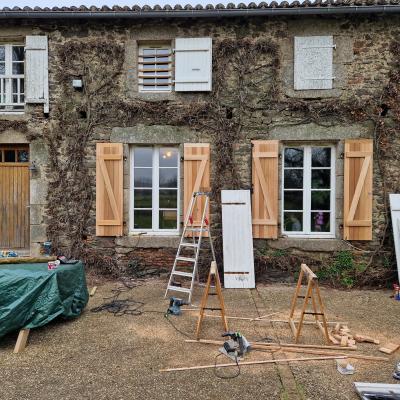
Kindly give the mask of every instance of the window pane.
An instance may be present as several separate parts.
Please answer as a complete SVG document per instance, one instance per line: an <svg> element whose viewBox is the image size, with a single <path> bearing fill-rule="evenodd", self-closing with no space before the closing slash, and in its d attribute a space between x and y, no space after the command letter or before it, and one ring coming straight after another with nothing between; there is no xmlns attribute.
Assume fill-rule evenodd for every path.
<svg viewBox="0 0 400 400"><path fill-rule="evenodd" d="M143 49L143 55L154 55L156 54L156 50L158 49Z"/></svg>
<svg viewBox="0 0 400 400"><path fill-rule="evenodd" d="M169 169L164 168L160 168L159 173L159 186L165 188L176 188L177 186L177 168L167 168Z"/></svg>
<svg viewBox="0 0 400 400"><path fill-rule="evenodd" d="M13 65L12 70L13 74L22 75L24 74L24 63L13 63Z"/></svg>
<svg viewBox="0 0 400 400"><path fill-rule="evenodd" d="M303 148L285 148L284 153L284 166L287 167L303 167L303 158L304 154Z"/></svg>
<svg viewBox="0 0 400 400"><path fill-rule="evenodd" d="M152 190L150 189L135 189L134 192L134 208L151 208L152 206Z"/></svg>
<svg viewBox="0 0 400 400"><path fill-rule="evenodd" d="M159 207L162 208L177 208L177 190L169 190L163 189L159 191Z"/></svg>
<svg viewBox="0 0 400 400"><path fill-rule="evenodd" d="M303 225L302 221L303 217L303 214L298 212L285 212L284 215L284 230L287 231L295 232L296 231L300 231L300 233L303 229Z"/></svg>
<svg viewBox="0 0 400 400"><path fill-rule="evenodd" d="M5 48L4 46L0 46L0 61L3 61L4 63L5 59Z"/></svg>
<svg viewBox="0 0 400 400"><path fill-rule="evenodd" d="M4 152L5 162L16 162L15 157L15 151L13 150L5 150Z"/></svg>
<svg viewBox="0 0 400 400"><path fill-rule="evenodd" d="M170 210L160 210L159 213L159 228L162 229L177 229L177 213L174 209L174 211Z"/></svg>
<svg viewBox="0 0 400 400"><path fill-rule="evenodd" d="M170 53L170 49L158 49L157 52L158 55L168 55Z"/></svg>
<svg viewBox="0 0 400 400"><path fill-rule="evenodd" d="M24 93L24 79L20 78L20 92L23 93Z"/></svg>
<svg viewBox="0 0 400 400"><path fill-rule="evenodd" d="M284 188L289 189L299 189L303 188L303 172L302 168L301 170L289 169L291 170L285 170L284 173Z"/></svg>
<svg viewBox="0 0 400 400"><path fill-rule="evenodd" d="M321 169L317 170L312 170L312 186L310 186L314 189L329 189L330 187L330 178L331 170L329 169Z"/></svg>
<svg viewBox="0 0 400 400"><path fill-rule="evenodd" d="M14 93L18 93L18 79L12 79L12 92Z"/></svg>
<svg viewBox="0 0 400 400"><path fill-rule="evenodd" d="M314 210L330 210L330 191L312 191L311 194L311 209Z"/></svg>
<svg viewBox="0 0 400 400"><path fill-rule="evenodd" d="M134 166L137 167L152 167L152 160L153 150L152 148L138 147L134 149Z"/></svg>
<svg viewBox="0 0 400 400"><path fill-rule="evenodd" d="M134 213L134 228L137 229L151 229L152 227L152 211L150 210L135 210Z"/></svg>
<svg viewBox="0 0 400 400"><path fill-rule="evenodd" d="M4 62L0 62L0 75L4 75L5 73L5 64Z"/></svg>
<svg viewBox="0 0 400 400"><path fill-rule="evenodd" d="M25 150L18 150L17 154L18 160L18 162L28 162L29 160L29 152Z"/></svg>
<svg viewBox="0 0 400 400"><path fill-rule="evenodd" d="M178 149L174 148L161 148L160 151L159 157L159 161L160 167L177 167Z"/></svg>
<svg viewBox="0 0 400 400"><path fill-rule="evenodd" d="M13 101L12 99L13 103L18 103L19 102L18 99L18 95L13 95Z"/></svg>
<svg viewBox="0 0 400 400"><path fill-rule="evenodd" d="M314 147L316 148L312 148L312 167L330 167L331 163L331 148Z"/></svg>
<svg viewBox="0 0 400 400"><path fill-rule="evenodd" d="M160 70L166 70L170 68L171 67L167 64L160 64L162 65L157 65L157 69Z"/></svg>
<svg viewBox="0 0 400 400"><path fill-rule="evenodd" d="M152 169L150 168L135 168L134 171L134 186L137 187L151 187L152 185Z"/></svg>
<svg viewBox="0 0 400 400"><path fill-rule="evenodd" d="M24 47L22 46L13 46L12 49L12 60L15 61L23 61L24 59Z"/></svg>
<svg viewBox="0 0 400 400"><path fill-rule="evenodd" d="M284 209L287 210L302 210L303 208L303 192L301 191L285 191L284 194Z"/></svg>
<svg viewBox="0 0 400 400"><path fill-rule="evenodd" d="M330 213L328 212L312 212L311 215L311 228L312 232L330 232Z"/></svg>

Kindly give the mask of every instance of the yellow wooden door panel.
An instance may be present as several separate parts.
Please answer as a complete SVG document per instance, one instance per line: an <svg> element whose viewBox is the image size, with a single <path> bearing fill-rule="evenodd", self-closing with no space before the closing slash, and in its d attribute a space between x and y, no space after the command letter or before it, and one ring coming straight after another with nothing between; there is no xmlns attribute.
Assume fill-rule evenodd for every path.
<svg viewBox="0 0 400 400"><path fill-rule="evenodd" d="M275 140L256 140L252 142L252 183L253 187L252 202L252 214L253 238L277 238L278 234L278 165L279 141Z"/></svg>
<svg viewBox="0 0 400 400"><path fill-rule="evenodd" d="M373 178L372 174L373 162L373 143L372 139L354 139L345 141L344 186L344 240L372 240L372 192Z"/></svg>

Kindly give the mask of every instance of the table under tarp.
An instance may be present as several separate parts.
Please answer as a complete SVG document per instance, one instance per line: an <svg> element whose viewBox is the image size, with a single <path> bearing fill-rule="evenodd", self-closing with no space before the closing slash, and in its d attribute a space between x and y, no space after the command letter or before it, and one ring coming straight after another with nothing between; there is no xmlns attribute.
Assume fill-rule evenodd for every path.
<svg viewBox="0 0 400 400"><path fill-rule="evenodd" d="M87 288L83 262L79 262L75 264L62 264L53 270L48 270L47 263L19 264L8 264L0 265L0 338L10 332L21 329L31 329L45 325L57 317L69 319L79 316L82 312L88 301L89 296Z"/></svg>

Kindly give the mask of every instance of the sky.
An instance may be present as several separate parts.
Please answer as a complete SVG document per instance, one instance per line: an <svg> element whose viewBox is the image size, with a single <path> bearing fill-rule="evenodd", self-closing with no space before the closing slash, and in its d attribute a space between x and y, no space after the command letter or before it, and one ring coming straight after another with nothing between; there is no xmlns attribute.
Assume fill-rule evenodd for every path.
<svg viewBox="0 0 400 400"><path fill-rule="evenodd" d="M100 0L0 0L0 8L5 7L12 7L16 6L21 7L28 6L33 8L34 6L44 7L78 6L82 5L91 6L89 5L100 6L104 5L111 6L115 5L126 6L124 5L132 6L136 4L142 6L146 4L150 5L161 4L159 5L172 4L172 5L179 4L190 4L194 5L199 4L217 4L219 3L226 4L230 2L237 3L237 1L225 0L173 0Z"/></svg>

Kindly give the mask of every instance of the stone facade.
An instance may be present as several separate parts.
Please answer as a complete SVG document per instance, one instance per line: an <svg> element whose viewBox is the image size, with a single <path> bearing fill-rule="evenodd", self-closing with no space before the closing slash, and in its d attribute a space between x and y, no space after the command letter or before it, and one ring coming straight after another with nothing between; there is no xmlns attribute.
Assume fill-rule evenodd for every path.
<svg viewBox="0 0 400 400"><path fill-rule="evenodd" d="M311 109L327 101L347 104L352 102L356 111L357 103L370 102L380 105L379 99L388 82L394 61L389 45L399 37L400 18L391 15L381 18L372 16L312 17L282 17L273 18L223 19L218 21L197 19L184 21L164 20L125 22L117 21L69 23L53 21L24 21L21 26L10 21L3 23L0 29L0 41L21 40L28 34L48 35L49 44L50 116L44 116L40 106L28 106L24 115L18 116L0 115L0 121L22 120L27 122L27 133L18 132L18 128L0 131L0 143L30 143L30 154L38 169L31 174L31 201L30 208L31 230L31 255L37 255L43 242L49 239L47 227L49 210L48 202L52 195L47 189L51 155L44 133L57 121L52 111L60 103L75 100L66 97L55 72L60 62L57 49L70 41L104 40L122 45L125 51L122 73L116 78L113 98L128 101L154 102L165 101L172 107L174 103L191 104L203 101L207 102L210 95L202 93L166 93L148 94L138 92L137 71L138 42L171 41L178 37L194 37L211 36L214 44L226 39L268 40L276 44L278 50L279 68L272 70L282 100L288 104L300 101ZM310 255L331 254L340 250L352 250L356 247L371 252L378 246L383 234L384 216L380 171L374 163L373 221L373 241L350 244L342 240L343 178L343 152L344 140L350 138L373 138L375 126L371 118L337 118L323 114L318 120L289 107L276 108L259 106L251 114L247 115L233 149L234 161L242 189L251 186L251 139L278 139L282 145L293 143L313 143L334 145L336 152L336 216L335 239L297 239L280 236L277 240L256 240L256 249L289 249ZM91 186L86 189L95 194L95 144L100 141L124 143L124 236L117 238L95 237L95 202L94 195L85 232L87 245L94 251L111 258L123 269L133 258L148 267L163 267L167 269L171 266L179 238L147 235L135 236L129 234L130 146L146 144L173 144L180 147L187 142L211 142L212 182L215 177L214 159L218 156L213 148L214 134L186 125L162 124L144 114L133 126L116 123L96 126L87 144L84 162L89 171ZM293 86L293 41L295 36L333 35L336 46L333 62L335 79L332 90L294 91ZM391 137L385 160L389 191L399 191L400 151L400 137ZM262 104L263 95L271 83L268 73L251 94L252 104ZM228 90L223 101L235 116L238 106L232 103ZM228 67L226 79L229 84L235 80L235 72ZM60 230L59 241L63 248L64 232ZM79 100L81 94L77 91L74 95ZM72 252L65 243L66 252ZM391 118L390 109L386 120Z"/></svg>

